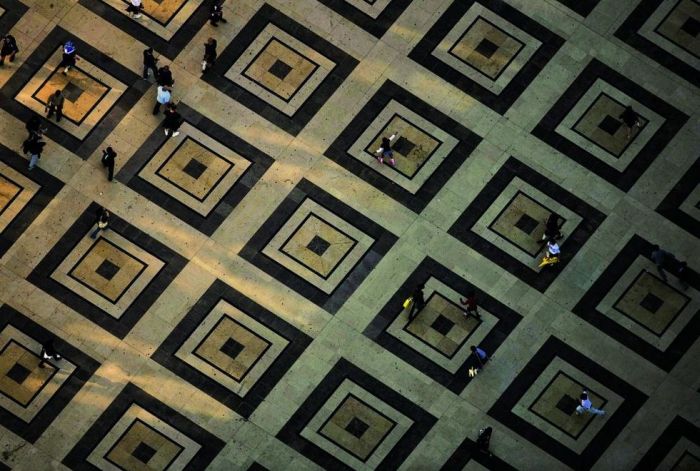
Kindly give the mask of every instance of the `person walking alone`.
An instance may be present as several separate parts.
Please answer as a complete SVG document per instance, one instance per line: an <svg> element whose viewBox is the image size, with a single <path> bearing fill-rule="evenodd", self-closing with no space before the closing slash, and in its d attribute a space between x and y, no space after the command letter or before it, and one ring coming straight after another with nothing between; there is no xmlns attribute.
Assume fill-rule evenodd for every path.
<svg viewBox="0 0 700 471"><path fill-rule="evenodd" d="M102 231L108 230L110 218L110 214L106 208L100 207L97 212L96 223L96 227L94 231L90 235L91 239L96 239L97 235Z"/></svg>
<svg viewBox="0 0 700 471"><path fill-rule="evenodd" d="M61 90L57 89L49 98L46 107L45 111L47 112L47 119L51 119L54 114L56 115L56 123L61 122L60 121L63 116L63 108L65 100Z"/></svg>
<svg viewBox="0 0 700 471"><path fill-rule="evenodd" d="M142 16L141 11L143 9L142 0L130 0L130 3L126 10L131 18L136 19L140 18Z"/></svg>
<svg viewBox="0 0 700 471"><path fill-rule="evenodd" d="M479 371L484 367L489 358L485 351L478 347L471 345L470 349L473 355L477 361Z"/></svg>
<svg viewBox="0 0 700 471"><path fill-rule="evenodd" d="M110 145L103 151L101 160L103 167L106 167L108 171L108 181L113 181L114 168L115 164L115 159L117 154Z"/></svg>
<svg viewBox="0 0 700 471"><path fill-rule="evenodd" d="M204 46L204 56L202 64L202 74L205 74L214 64L218 55L216 50L217 46L217 41L210 37L207 41Z"/></svg>
<svg viewBox="0 0 700 471"><path fill-rule="evenodd" d="M12 35L8 34L1 38L0 55L0 66L3 66L6 57L9 57L9 62L14 62L16 54L19 50L15 39Z"/></svg>
<svg viewBox="0 0 700 471"><path fill-rule="evenodd" d="M474 317L478 320L481 320L481 317L478 311L477 300L475 291L471 290L467 295L465 299L460 298L460 304L466 307L464 314L465 318L470 315Z"/></svg>
<svg viewBox="0 0 700 471"><path fill-rule="evenodd" d="M415 287L411 295L412 301L411 307L408 318L411 322L425 306L424 291L424 282Z"/></svg>
<svg viewBox="0 0 700 471"><path fill-rule="evenodd" d="M148 80L149 71L151 71L155 81L158 77L157 59L154 55L154 51L151 46L143 51L143 78Z"/></svg>
<svg viewBox="0 0 700 471"><path fill-rule="evenodd" d="M157 92L156 101L153 111L152 115L157 115L160 111L161 105L168 105L171 101L171 92L168 86L159 85L157 88Z"/></svg>
<svg viewBox="0 0 700 471"><path fill-rule="evenodd" d="M33 170L38 164L39 159L41 158L41 154L46 143L43 141L41 141L40 135L33 135L23 142L23 152L28 155L30 160L28 170Z"/></svg>
<svg viewBox="0 0 700 471"><path fill-rule="evenodd" d="M75 65L77 60L78 60L76 48L73 43L73 42L69 40L64 43L63 47L63 51L62 60L58 68L63 67L64 70L62 72L65 76L69 70Z"/></svg>
<svg viewBox="0 0 700 471"><path fill-rule="evenodd" d="M223 18L223 9L222 5L224 0L214 0L211 8L210 15L210 22L212 26L217 27L219 22L227 23L227 20Z"/></svg>
<svg viewBox="0 0 700 471"><path fill-rule="evenodd" d="M580 396L580 404L576 408L576 414L580 415L585 412L595 415L604 415L606 411L592 407L592 404L589 398L587 391L583 390L582 394Z"/></svg>
<svg viewBox="0 0 700 471"><path fill-rule="evenodd" d="M32 114L32 115L25 125L25 127L28 132L28 139L35 138L40 138L46 130L46 129L42 127L42 121L40 117L36 114Z"/></svg>
<svg viewBox="0 0 700 471"><path fill-rule="evenodd" d="M393 151L391 147L391 143L395 138L397 134L393 134L389 137L382 137L381 146L375 153L378 154L377 158L380 164L384 164L384 158L389 159L390 164L395 167L395 160L393 155Z"/></svg>
<svg viewBox="0 0 700 471"><path fill-rule="evenodd" d="M166 137L177 136L181 133L177 130L183 121L181 115L176 111L176 104L170 103L166 109L164 113L165 117L163 124L165 129L165 133Z"/></svg>
<svg viewBox="0 0 700 471"><path fill-rule="evenodd" d="M45 363L47 363L52 360L61 360L61 356L56 350L53 343L53 337L42 344L42 346L40 354L41 360L39 364L39 367L43 368Z"/></svg>

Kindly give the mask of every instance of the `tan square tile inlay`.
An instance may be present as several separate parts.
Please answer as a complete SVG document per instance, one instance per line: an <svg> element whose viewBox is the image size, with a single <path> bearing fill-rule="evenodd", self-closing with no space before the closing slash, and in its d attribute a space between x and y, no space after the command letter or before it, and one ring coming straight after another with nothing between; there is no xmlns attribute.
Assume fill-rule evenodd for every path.
<svg viewBox="0 0 700 471"><path fill-rule="evenodd" d="M692 54L696 57L700 57L700 40L697 33L698 24L700 21L700 3L693 0L681 0L660 25L655 29L658 33L675 43Z"/></svg>
<svg viewBox="0 0 700 471"><path fill-rule="evenodd" d="M166 470L182 451L183 447L177 444L161 433L137 419L132 424L129 428L106 455L107 460L127 471Z"/></svg>
<svg viewBox="0 0 700 471"><path fill-rule="evenodd" d="M46 363L43 368L39 367L40 358L37 354L32 352L12 340L0 351L0 392L25 407L30 404L32 400L48 382L56 371L54 367Z"/></svg>
<svg viewBox="0 0 700 471"><path fill-rule="evenodd" d="M539 253L543 246L541 238L544 233L545 222L552 212L519 190L511 201L489 226L489 228L503 237L510 242L534 257Z"/></svg>

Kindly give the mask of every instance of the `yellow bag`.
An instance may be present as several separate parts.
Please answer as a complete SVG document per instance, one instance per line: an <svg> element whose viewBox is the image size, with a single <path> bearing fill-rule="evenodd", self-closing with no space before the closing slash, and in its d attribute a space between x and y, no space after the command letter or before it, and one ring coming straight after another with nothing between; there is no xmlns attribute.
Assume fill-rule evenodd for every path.
<svg viewBox="0 0 700 471"><path fill-rule="evenodd" d="M408 308L413 300L412 297L410 297L406 299L403 304L403 308L406 309Z"/></svg>

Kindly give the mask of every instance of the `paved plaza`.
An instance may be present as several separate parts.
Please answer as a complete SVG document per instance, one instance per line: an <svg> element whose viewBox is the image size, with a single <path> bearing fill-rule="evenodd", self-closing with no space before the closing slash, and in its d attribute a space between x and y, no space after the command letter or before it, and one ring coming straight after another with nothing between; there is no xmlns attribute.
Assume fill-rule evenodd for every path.
<svg viewBox="0 0 700 471"><path fill-rule="evenodd" d="M208 22L212 0L143 0L143 17L130 18L126 0L0 0L0 35L12 33L21 51L0 68L0 469L31 470L515 470L700 470L700 125L700 2L696 0L226 0L218 27ZM172 98L182 118L178 136L164 134L163 115L152 114L158 85L143 76L142 53L149 46L173 74ZM30 170L23 146L31 116L42 116L46 144L37 167ZM559 232L560 262L541 268L549 218ZM652 254L657 245L688 265L684 272L658 269ZM56 89L64 92L63 120L45 119L46 107ZM202 75L204 43L215 38L218 56L212 68ZM77 49L78 63L63 74L63 44L70 39ZM108 145L117 153L113 182L100 160ZM479 430L491 426L490 456L477 448ZM102 207L111 213L108 228L90 238ZM479 316L466 315L463 299L475 294ZM395 164L376 153L390 136ZM42 348L51 342L60 356L42 364ZM405 302L422 285L424 306ZM483 368L471 347L482 348L490 356ZM584 389L594 409L579 414ZM637 124L626 123L630 106Z"/></svg>

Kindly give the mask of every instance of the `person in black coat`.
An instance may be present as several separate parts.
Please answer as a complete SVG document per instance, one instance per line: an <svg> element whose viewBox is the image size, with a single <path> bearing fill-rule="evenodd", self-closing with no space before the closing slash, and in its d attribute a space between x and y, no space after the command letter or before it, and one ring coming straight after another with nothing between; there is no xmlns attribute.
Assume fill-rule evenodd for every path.
<svg viewBox="0 0 700 471"><path fill-rule="evenodd" d="M175 104L171 103L166 109L164 113L165 117L163 124L165 130L165 134L167 137L179 135L178 129L181 124L183 120L181 115L177 111Z"/></svg>
<svg viewBox="0 0 700 471"><path fill-rule="evenodd" d="M423 292L425 283L421 283L415 287L411 295L412 299L412 304L411 309L409 313L409 321L414 319L420 311L424 308L425 304L424 294Z"/></svg>
<svg viewBox="0 0 700 471"><path fill-rule="evenodd" d="M5 58L9 56L9 62L13 62L15 58L16 54L19 50L15 39L12 35L8 34L1 38L2 44L0 47L0 66L4 65Z"/></svg>
<svg viewBox="0 0 700 471"><path fill-rule="evenodd" d="M173 77L168 65L164 65L164 66L158 69L157 80L157 85L172 87L174 83Z"/></svg>
<svg viewBox="0 0 700 471"><path fill-rule="evenodd" d="M28 139L35 138L40 138L46 129L42 127L42 121L40 117L36 114L32 114L32 115L25 125L25 127L29 134Z"/></svg>
<svg viewBox="0 0 700 471"><path fill-rule="evenodd" d="M40 140L40 135L33 135L23 142L23 152L29 156L30 160L28 169L33 170L37 165L44 147L46 143Z"/></svg>
<svg viewBox="0 0 700 471"><path fill-rule="evenodd" d="M110 145L103 151L101 161L102 165L108 169L108 181L113 181L114 167L117 154Z"/></svg>
<svg viewBox="0 0 700 471"><path fill-rule="evenodd" d="M204 46L204 56L202 64L202 74L206 73L214 64L216 60L217 54L216 47L217 49L217 41L210 37L207 41Z"/></svg>
<svg viewBox="0 0 700 471"><path fill-rule="evenodd" d="M143 51L143 67L144 65L143 74L143 78L148 80L148 74L149 70L153 72L154 79L158 79L157 59L154 55L154 51L151 46Z"/></svg>
<svg viewBox="0 0 700 471"><path fill-rule="evenodd" d="M90 235L91 239L96 239L97 235L102 231L107 230L109 226L110 214L108 210L103 207L101 207L97 210L95 223L96 227Z"/></svg>
<svg viewBox="0 0 700 471"><path fill-rule="evenodd" d="M223 18L223 7L222 9L223 0L214 0L211 8L210 15L210 19L211 25L216 27L218 26L218 22L227 23L227 20Z"/></svg>
<svg viewBox="0 0 700 471"><path fill-rule="evenodd" d="M46 342L42 344L40 355L41 359L39 366L43 368L45 363L46 363L50 360L60 360L61 356L54 347L53 338L49 338Z"/></svg>

